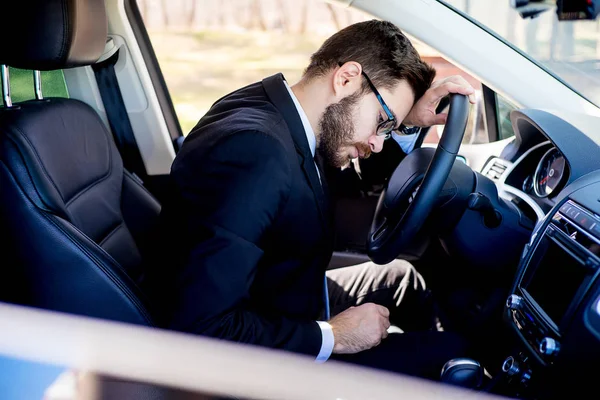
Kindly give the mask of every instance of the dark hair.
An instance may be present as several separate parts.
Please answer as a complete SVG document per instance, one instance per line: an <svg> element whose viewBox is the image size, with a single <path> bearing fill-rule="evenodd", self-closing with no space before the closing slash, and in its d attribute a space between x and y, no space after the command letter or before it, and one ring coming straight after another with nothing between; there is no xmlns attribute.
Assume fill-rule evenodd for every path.
<svg viewBox="0 0 600 400"><path fill-rule="evenodd" d="M415 101L421 97L430 86L436 74L435 69L423 61L413 45L400 29L389 21L371 20L353 24L339 31L326 40L319 49L311 57L310 63L304 73L304 78L310 79L324 75L329 71L342 63L353 61L360 63L363 69L377 88L392 89L400 80L405 79L414 91ZM370 89L365 79L361 90L365 93Z"/></svg>

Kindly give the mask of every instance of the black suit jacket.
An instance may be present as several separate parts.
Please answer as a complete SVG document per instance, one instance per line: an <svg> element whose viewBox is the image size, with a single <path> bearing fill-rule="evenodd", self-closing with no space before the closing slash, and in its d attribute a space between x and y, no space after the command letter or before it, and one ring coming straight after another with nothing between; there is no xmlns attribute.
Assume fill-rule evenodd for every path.
<svg viewBox="0 0 600 400"><path fill-rule="evenodd" d="M323 311L323 275L332 253L332 234L329 208L299 115L285 86L283 76L278 74L232 93L217 101L187 137L172 166L171 175L174 186L161 214L163 237L170 238L174 251L168 260L161 260L154 282L162 287L163 298L159 302L170 305L165 317L168 328L231 340L316 355L321 347L321 332L316 320Z"/></svg>

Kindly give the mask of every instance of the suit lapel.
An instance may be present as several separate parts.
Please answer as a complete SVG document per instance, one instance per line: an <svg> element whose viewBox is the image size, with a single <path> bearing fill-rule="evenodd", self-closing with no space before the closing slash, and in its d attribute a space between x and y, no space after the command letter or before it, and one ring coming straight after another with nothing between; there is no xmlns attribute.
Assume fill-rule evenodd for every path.
<svg viewBox="0 0 600 400"><path fill-rule="evenodd" d="M331 207L330 200L331 202L331 197L330 191L328 185L328 178L327 180L328 173L324 162L322 157L320 157L318 151L315 158L315 162L319 171L322 190L324 195L323 200L323 207L325 211L325 215L329 218L329 223L331 224L333 216L331 213Z"/></svg>
<svg viewBox="0 0 600 400"><path fill-rule="evenodd" d="M315 198L323 225L326 229L329 229L327 210L327 203L325 195L310 148L302 122L295 106L285 86L283 75L280 73L267 78L262 81L265 90L272 103L281 113L287 125L293 140L303 172L314 194ZM324 173L320 177L325 180Z"/></svg>

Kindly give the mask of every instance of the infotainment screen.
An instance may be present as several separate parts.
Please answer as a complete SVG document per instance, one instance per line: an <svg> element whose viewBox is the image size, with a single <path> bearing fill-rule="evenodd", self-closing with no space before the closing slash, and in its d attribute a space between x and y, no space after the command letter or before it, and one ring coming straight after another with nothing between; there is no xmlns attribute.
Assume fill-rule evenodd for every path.
<svg viewBox="0 0 600 400"><path fill-rule="evenodd" d="M534 269L533 273L522 288L526 291L553 321L558 326L573 299L586 276L587 270L581 261L572 254L561 244L554 239L544 236L536 252L544 252L538 264Z"/></svg>

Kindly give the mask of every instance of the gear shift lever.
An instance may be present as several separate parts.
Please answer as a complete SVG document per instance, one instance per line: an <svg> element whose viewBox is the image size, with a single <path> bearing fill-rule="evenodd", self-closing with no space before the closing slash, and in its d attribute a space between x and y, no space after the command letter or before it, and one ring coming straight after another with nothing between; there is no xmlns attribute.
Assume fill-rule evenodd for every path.
<svg viewBox="0 0 600 400"><path fill-rule="evenodd" d="M441 373L441 381L458 386L470 388L474 389L479 387L481 385L483 377L483 370L479 362L468 358L456 358L448 361L444 366Z"/></svg>

